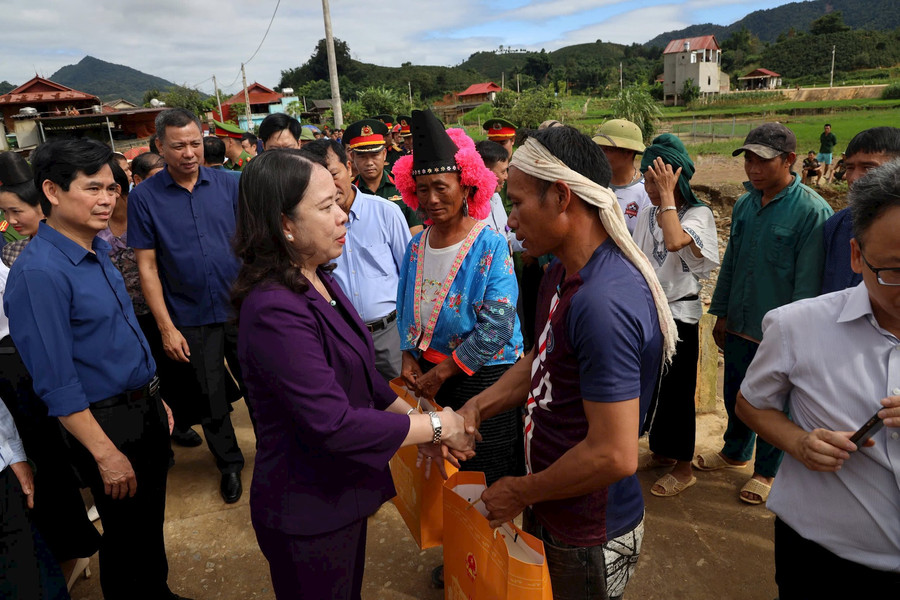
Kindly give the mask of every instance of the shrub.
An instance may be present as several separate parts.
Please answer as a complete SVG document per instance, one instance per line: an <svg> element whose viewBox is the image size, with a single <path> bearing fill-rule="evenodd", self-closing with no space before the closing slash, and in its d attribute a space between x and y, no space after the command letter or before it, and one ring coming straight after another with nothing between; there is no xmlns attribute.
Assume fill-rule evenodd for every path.
<svg viewBox="0 0 900 600"><path fill-rule="evenodd" d="M882 93L881 98L887 100L900 99L900 82L896 82L889 85L884 89Z"/></svg>

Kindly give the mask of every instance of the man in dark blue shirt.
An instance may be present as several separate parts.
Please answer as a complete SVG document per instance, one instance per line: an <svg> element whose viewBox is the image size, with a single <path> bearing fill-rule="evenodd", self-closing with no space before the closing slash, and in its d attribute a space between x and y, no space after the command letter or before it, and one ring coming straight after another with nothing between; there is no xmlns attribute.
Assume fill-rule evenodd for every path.
<svg viewBox="0 0 900 600"><path fill-rule="evenodd" d="M825 262L823 275L822 294L857 286L862 280L862 276L852 270L850 242L853 236L853 226L850 207L836 213L825 222L823 232L825 251ZM900 128L883 126L865 130L857 134L848 144L845 154L844 163L846 170L844 177L850 187L870 170L890 161L900 157Z"/></svg>
<svg viewBox="0 0 900 600"><path fill-rule="evenodd" d="M144 296L159 328L166 354L172 359L191 364L205 399L198 412L207 442L222 475L220 490L226 503L235 503L242 492L240 475L244 462L230 418L229 387L234 385L225 367L225 360L246 398L236 354L236 329L231 323L230 289L239 269L239 262L229 246L236 227L238 179L203 166L203 138L198 118L186 109L169 109L156 117L157 143L167 167L134 189L129 198L128 223L128 242L135 250Z"/></svg>
<svg viewBox="0 0 900 600"><path fill-rule="evenodd" d="M157 393L156 366L140 328L120 273L108 258L109 246L95 235L106 228L119 191L109 165L113 155L107 147L88 140L51 142L38 148L33 161L35 184L42 192L41 205L47 220L10 270L4 303L13 339L33 379L35 390L68 432L73 464L92 490L104 528L100 550L102 591L108 600L131 598L177 599L166 584L168 571L163 534L167 472L170 455L168 410Z"/></svg>

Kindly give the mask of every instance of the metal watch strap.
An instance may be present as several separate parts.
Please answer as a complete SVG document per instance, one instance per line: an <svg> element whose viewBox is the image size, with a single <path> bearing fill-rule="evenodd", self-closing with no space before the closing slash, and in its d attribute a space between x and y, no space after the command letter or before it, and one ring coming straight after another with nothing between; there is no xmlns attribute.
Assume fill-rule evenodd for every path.
<svg viewBox="0 0 900 600"><path fill-rule="evenodd" d="M433 438L432 443L436 445L441 443L442 429L441 422L438 413L430 410L428 414L431 420L431 424L433 429Z"/></svg>

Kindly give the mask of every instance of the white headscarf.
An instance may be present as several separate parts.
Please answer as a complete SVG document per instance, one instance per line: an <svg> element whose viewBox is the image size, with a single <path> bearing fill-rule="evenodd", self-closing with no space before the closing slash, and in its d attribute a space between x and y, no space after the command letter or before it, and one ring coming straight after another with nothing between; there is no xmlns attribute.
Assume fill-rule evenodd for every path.
<svg viewBox="0 0 900 600"><path fill-rule="evenodd" d="M535 178L546 181L562 181L570 187L574 194L586 202L598 208L601 221L607 232L624 255L639 271L647 282L656 306L660 327L664 340L664 360L668 364L675 353L675 345L678 340L677 329L664 293L653 268L646 256L634 242L628 230L615 193L610 189L594 182L573 170L548 151L547 148L533 138L528 138L524 144L514 153L510 165Z"/></svg>

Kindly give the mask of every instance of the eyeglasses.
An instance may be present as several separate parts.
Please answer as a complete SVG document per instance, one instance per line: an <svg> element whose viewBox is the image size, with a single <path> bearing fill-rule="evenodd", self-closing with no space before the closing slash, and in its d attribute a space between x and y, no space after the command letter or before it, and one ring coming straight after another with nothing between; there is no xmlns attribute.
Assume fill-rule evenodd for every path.
<svg viewBox="0 0 900 600"><path fill-rule="evenodd" d="M900 267L886 268L875 268L870 264L864 255L860 247L860 254L867 267L874 273L879 284L887 286L900 286Z"/></svg>

